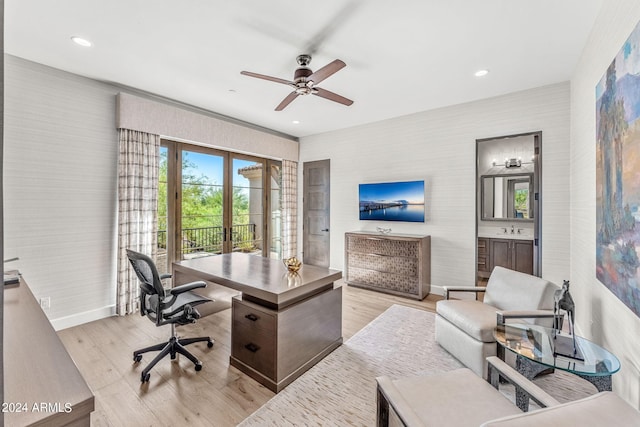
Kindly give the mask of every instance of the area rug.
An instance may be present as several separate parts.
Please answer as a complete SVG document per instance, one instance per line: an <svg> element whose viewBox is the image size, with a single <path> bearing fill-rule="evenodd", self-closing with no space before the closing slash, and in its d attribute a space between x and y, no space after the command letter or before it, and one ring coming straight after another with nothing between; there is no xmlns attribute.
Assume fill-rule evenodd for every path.
<svg viewBox="0 0 640 427"><path fill-rule="evenodd" d="M435 315L430 312L394 304L350 339L291 384L242 422L239 426L374 426L376 419L376 377L386 375L392 378L431 374L448 371L462 367L461 363L438 345L434 337ZM536 380L537 384L560 401L574 400L597 392L592 385L572 375L557 372ZM513 388L501 386L501 391L513 401Z"/></svg>

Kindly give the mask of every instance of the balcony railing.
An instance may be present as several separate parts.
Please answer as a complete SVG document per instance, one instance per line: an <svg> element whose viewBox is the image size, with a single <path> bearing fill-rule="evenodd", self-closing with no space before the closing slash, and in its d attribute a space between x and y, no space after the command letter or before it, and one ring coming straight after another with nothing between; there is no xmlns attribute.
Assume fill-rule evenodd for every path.
<svg viewBox="0 0 640 427"><path fill-rule="evenodd" d="M224 227L219 226L207 227L185 228L181 231L182 240L180 250L180 258L183 259L185 255L202 253L213 254L217 254L222 253L222 246L225 235ZM256 224L239 224L231 227L230 230L231 236L226 236L233 241L234 249L250 249L256 247ZM167 241L167 234L166 230L158 230L158 247L166 249Z"/></svg>

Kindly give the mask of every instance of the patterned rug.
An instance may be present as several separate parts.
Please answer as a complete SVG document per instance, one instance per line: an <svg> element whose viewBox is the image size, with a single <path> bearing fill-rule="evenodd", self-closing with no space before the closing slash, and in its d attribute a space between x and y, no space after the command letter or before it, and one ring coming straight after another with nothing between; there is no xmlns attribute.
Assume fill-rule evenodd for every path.
<svg viewBox="0 0 640 427"><path fill-rule="evenodd" d="M242 422L239 426L374 426L376 418L376 377L386 375L392 378L431 374L453 370L462 367L461 363L438 345L434 338L435 315L430 312L398 305L393 305L336 350L330 354ZM597 392L592 385L570 374L557 372L535 381L539 386L560 401L574 400ZM513 401L513 389L508 386L501 386L501 391Z"/></svg>

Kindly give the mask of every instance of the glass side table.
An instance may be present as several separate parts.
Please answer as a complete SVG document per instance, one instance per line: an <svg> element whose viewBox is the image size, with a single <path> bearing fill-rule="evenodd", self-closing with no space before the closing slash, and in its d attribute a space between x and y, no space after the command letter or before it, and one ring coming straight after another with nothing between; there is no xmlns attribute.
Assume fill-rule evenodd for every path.
<svg viewBox="0 0 640 427"><path fill-rule="evenodd" d="M611 375L619 371L620 363L617 357L602 347L580 336L575 336L576 347L579 351L579 358L556 354L556 345L557 339L563 339L565 343L573 338L565 334L559 333L553 329L535 325L525 324L503 324L497 326L494 331L494 337L499 345L498 350L499 357L504 360L504 353L505 349L516 354L516 370L530 380L543 371L550 369L559 369L576 375L592 383L598 391L612 391ZM516 405L525 412L528 408L528 400L517 392L516 397Z"/></svg>

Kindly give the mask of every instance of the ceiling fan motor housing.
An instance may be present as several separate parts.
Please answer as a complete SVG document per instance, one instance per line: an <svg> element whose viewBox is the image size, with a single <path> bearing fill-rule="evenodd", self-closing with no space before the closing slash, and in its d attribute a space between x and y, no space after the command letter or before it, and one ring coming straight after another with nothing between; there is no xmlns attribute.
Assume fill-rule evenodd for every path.
<svg viewBox="0 0 640 427"><path fill-rule="evenodd" d="M304 66L302 66L295 70L294 77L294 83L296 90L297 94L303 95L310 94L312 91L313 82L306 79L313 73L312 70Z"/></svg>

